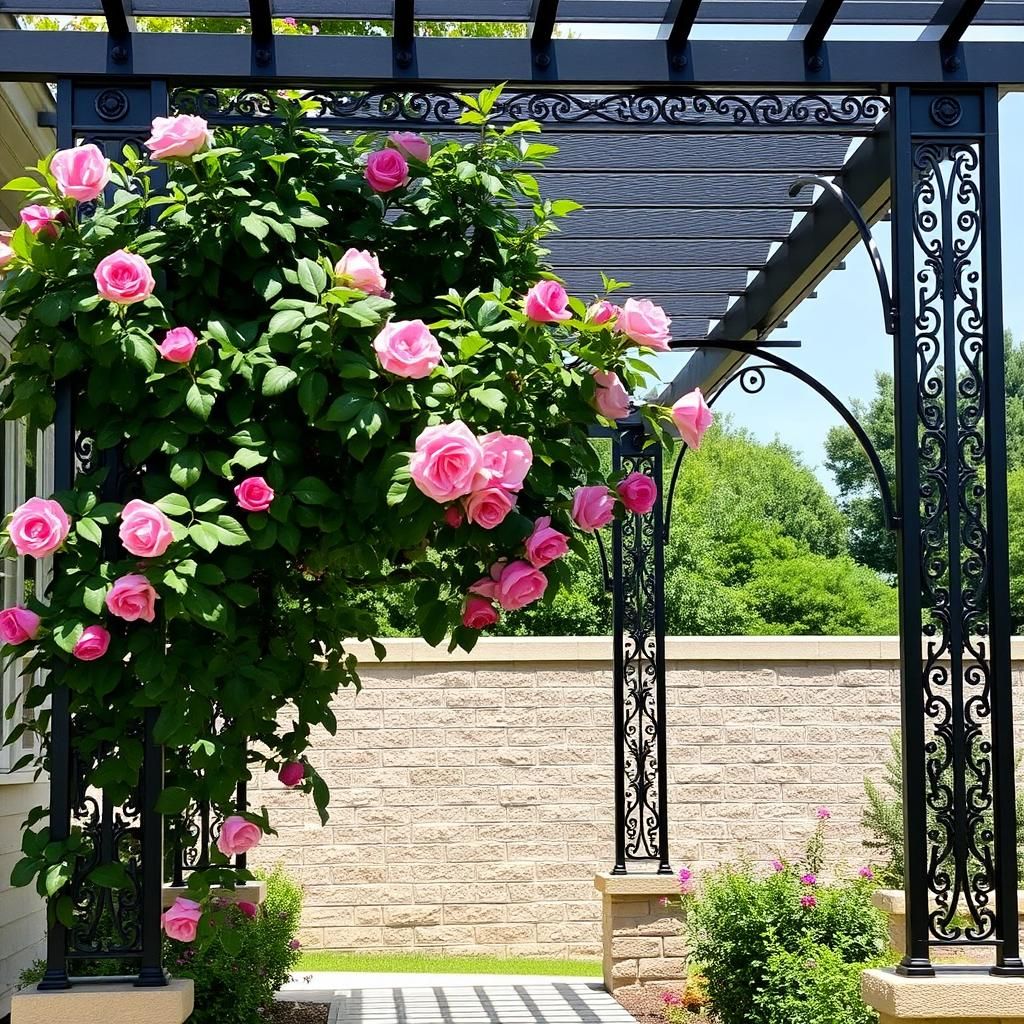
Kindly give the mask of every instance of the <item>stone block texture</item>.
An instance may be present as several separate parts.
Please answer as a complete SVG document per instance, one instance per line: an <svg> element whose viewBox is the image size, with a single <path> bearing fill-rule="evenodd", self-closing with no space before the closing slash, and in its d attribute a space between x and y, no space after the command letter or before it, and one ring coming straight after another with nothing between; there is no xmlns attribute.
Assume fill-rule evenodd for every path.
<svg viewBox="0 0 1024 1024"><path fill-rule="evenodd" d="M267 805L280 835L266 840L250 863L267 866L280 861L306 888L302 941L310 948L601 957L601 896L594 890L594 875L613 866L613 752L611 647L609 638L483 639L470 655L433 650L418 640L387 641L388 658L379 664L366 645L352 644L362 663L363 690L341 692L335 703L337 735L317 734L308 755L332 788L331 821L322 828L309 798L286 790L268 773L250 786L253 806ZM668 641L668 761L672 864L700 870L742 856L763 861L800 850L814 827L819 806L831 809L831 853L854 867L865 861L860 825L864 776L879 779L892 732L899 728L897 643L885 638L673 638ZM642 938L662 941L669 933L634 936L636 974L664 972L679 958L667 950L639 953ZM646 905L636 918L658 920L656 909Z"/></svg>

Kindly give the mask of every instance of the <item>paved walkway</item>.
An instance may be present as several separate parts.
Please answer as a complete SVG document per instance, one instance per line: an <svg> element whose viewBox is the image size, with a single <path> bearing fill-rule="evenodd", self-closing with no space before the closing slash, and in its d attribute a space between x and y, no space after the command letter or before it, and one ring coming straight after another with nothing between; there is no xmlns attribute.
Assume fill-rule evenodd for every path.
<svg viewBox="0 0 1024 1024"><path fill-rule="evenodd" d="M582 978L564 978L470 975L366 975L321 973L284 987L279 999L330 1002L329 1024L635 1024L635 1020L606 992L599 981Z"/></svg>

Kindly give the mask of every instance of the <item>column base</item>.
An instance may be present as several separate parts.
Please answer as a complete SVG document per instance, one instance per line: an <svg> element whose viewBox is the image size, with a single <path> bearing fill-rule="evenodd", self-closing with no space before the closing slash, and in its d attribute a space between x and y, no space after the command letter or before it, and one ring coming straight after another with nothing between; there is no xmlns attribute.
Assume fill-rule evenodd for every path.
<svg viewBox="0 0 1024 1024"><path fill-rule="evenodd" d="M86 983L61 992L29 990L15 994L12 999L11 1024L51 1024L55 1021L65 1021L77 1024L183 1024L194 1011L194 987L191 979L176 979L159 988L140 988L128 983Z"/></svg>
<svg viewBox="0 0 1024 1024"><path fill-rule="evenodd" d="M1024 1021L1024 978L994 978L987 974L970 972L943 974L930 978L904 977L891 970L869 970L862 973L861 992L865 1002L879 1013L879 1024L896 1024L900 1022L915 1022L919 1024L945 1024L950 1021L959 1024L1007 1024Z"/></svg>
<svg viewBox="0 0 1024 1024"><path fill-rule="evenodd" d="M602 893L603 913L603 975L605 988L611 992L624 987L649 984L684 983L687 975L687 955L682 934L682 923L677 914L661 905L661 899L679 896L679 884L674 877L663 874L618 874L607 872L595 876L595 887Z"/></svg>

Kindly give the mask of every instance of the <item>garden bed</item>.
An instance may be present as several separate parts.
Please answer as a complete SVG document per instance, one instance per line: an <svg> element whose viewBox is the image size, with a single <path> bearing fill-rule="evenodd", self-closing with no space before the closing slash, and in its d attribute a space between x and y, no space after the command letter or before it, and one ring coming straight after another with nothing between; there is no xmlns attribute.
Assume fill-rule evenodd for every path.
<svg viewBox="0 0 1024 1024"><path fill-rule="evenodd" d="M329 1005L325 1003L291 1002L275 1002L268 1015L269 1024L326 1024L328 1019Z"/></svg>
<svg viewBox="0 0 1024 1024"><path fill-rule="evenodd" d="M615 993L616 1000L630 1013L636 1018L637 1024L673 1024L667 1015L667 1008L663 998L663 989L652 987L631 987ZM710 1019L701 1013L687 1013L685 1017L687 1024L710 1024ZM676 1007L675 1012L677 1020L681 1011Z"/></svg>

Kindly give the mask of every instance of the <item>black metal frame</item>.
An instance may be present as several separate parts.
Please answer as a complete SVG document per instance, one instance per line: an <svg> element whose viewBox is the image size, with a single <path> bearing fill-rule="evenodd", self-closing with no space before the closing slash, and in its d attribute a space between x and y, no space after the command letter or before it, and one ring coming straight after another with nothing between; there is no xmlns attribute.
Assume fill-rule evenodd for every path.
<svg viewBox="0 0 1024 1024"><path fill-rule="evenodd" d="M932 974L932 944L995 944L998 974L1024 974L1016 938L1016 863L1009 641L996 105L998 88L1024 87L1020 43L962 41L971 22L1000 24L1001 15L973 0L942 0L920 41L828 41L832 24L919 20L920 4L844 5L838 0L738 5L727 0L672 0L630 5L634 19L661 24L657 40L557 38L558 21L614 20L613 5L576 0L524 0L520 20L532 26L526 39L417 38L418 19L516 18L508 1L372 0L347 5L345 16L390 19L393 37L274 36L273 17L331 17L331 0L189 0L0 0L0 13L105 13L108 33L31 33L0 29L0 80L59 80L56 125L61 146L83 136L118 146L170 109L193 109L221 124L246 124L272 115L271 92L280 86L307 87L325 102L321 127L443 126L452 129L458 88L509 81L499 113L597 132L661 126L702 135L831 131L858 124L868 137L826 189L706 338L676 339L703 345L662 397L669 401L698 384L715 401L733 381L758 391L769 367L798 377L831 402L872 454L868 440L838 398L799 368L768 351L770 334L845 256L893 202L895 249L894 295L876 250L872 257L896 354L898 464L895 500L874 456L889 522L899 530L901 666L906 793L908 974ZM613 531L615 645L616 873L641 863L669 872L665 745L664 546L671 506L659 501L652 517L627 516ZM161 984L159 919L162 825L152 806L163 776L159 752L148 743L137 815L125 827L146 850L138 866L140 984ZM67 687L55 689L48 757L53 838L67 836L76 804ZM249 15L251 35L149 36L132 31L136 14ZM630 420L614 439L615 469L641 469L662 482L661 450ZM56 487L73 481L77 439L69 384L58 387ZM790 24L789 40L691 39L693 25L726 21ZM51 919L44 988L65 988L73 937ZM112 855L112 812L100 813L105 856ZM952 244L955 220L975 241L965 253ZM972 919L967 933L956 933L950 918L960 908ZM939 181L956 167L962 194ZM931 276L932 296L916 276L923 267ZM937 230L943 239L935 253L924 242ZM242 87L230 99L215 90ZM950 651L950 669L935 655Z"/></svg>

